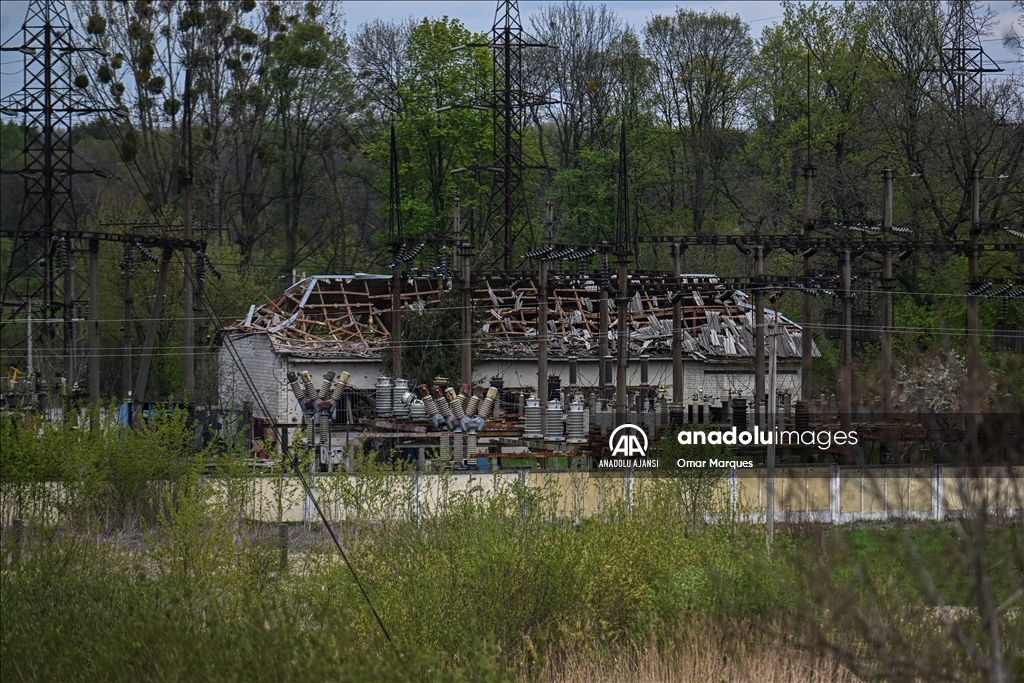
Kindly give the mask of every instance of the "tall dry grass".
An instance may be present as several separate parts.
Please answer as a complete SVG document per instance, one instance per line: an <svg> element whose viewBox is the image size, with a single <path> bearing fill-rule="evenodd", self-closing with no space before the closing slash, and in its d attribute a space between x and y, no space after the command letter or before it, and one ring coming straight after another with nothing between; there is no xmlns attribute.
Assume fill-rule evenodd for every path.
<svg viewBox="0 0 1024 683"><path fill-rule="evenodd" d="M549 661L542 678L551 683L747 683L751 682L776 683L858 683L862 680L829 655L798 648L778 635L758 632L751 626L740 626L725 636L712 623L666 643L654 644L602 656L591 653L572 655Z"/></svg>

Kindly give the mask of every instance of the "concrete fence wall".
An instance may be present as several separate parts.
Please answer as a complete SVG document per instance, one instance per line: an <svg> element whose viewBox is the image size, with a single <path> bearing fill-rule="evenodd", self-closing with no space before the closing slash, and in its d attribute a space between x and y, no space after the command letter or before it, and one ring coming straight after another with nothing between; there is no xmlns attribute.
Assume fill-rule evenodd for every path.
<svg viewBox="0 0 1024 683"><path fill-rule="evenodd" d="M316 499L328 519L377 518L399 515L420 515L457 505L461 499L529 494L538 498L558 517L581 518L625 509L656 496L677 500L684 508L697 499L697 509L710 516L731 513L752 521L764 521L768 495L767 472L764 468L724 477L645 477L621 473L605 476L584 472L508 471L442 475L422 474L360 476L343 474L315 475L310 478ZM810 521L835 524L861 520L896 518L940 520L982 509L1019 515L1024 507L1024 466L990 467L980 472L962 467L936 465L908 467L779 466L775 475L775 519L781 521ZM311 522L319 517L296 476L268 476L230 482L213 477L202 480L219 497L231 497L253 521ZM36 485L29 497L7 486L0 487L0 508L4 525L21 516L58 516L69 493L57 482Z"/></svg>

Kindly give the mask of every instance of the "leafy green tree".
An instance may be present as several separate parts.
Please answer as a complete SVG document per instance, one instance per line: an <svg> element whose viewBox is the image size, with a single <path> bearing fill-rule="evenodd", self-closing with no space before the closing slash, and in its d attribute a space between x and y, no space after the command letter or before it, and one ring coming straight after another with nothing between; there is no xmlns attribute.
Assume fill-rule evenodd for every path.
<svg viewBox="0 0 1024 683"><path fill-rule="evenodd" d="M483 186L473 172L451 174L457 169L468 169L489 162L492 154L489 114L471 107L481 104L485 92L492 84L490 58L486 49L459 47L487 39L469 31L458 20L445 17L438 20L423 19L409 33L400 72L395 72L394 90L379 89L375 106L378 111L403 114L395 123L399 157L399 173L405 230L408 234L436 237L450 235L450 210L454 196L459 196L466 207L475 207ZM383 166L389 158L389 132L385 129L378 140L367 148L368 157ZM387 83L387 74L370 77L376 83ZM365 45L370 37L363 35L356 42Z"/></svg>

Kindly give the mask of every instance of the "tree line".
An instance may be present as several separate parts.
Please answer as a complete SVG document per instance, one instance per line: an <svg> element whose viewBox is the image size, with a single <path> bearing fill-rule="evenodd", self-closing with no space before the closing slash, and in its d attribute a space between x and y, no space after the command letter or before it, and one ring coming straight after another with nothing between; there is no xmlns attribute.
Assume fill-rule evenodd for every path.
<svg viewBox="0 0 1024 683"><path fill-rule="evenodd" d="M814 213L829 218L881 218L881 170L896 170L895 221L923 238L944 241L964 238L970 218L970 170L982 169L982 220L1012 224L1024 221L1024 91L1019 73L987 75L978 104L960 107L949 71L952 24L946 4L931 0L832 4L783 2L781 18L756 37L738 15L680 8L632 26L607 6L567 0L524 16L524 29L551 48L524 49L523 88L539 97L524 119L526 205L522 253L535 245L546 200L554 203L556 238L582 244L611 239L614 233L619 126L627 130L632 256L637 267L666 268L668 251L641 241L649 235L799 233L803 222L803 168L816 166ZM181 223L183 177L193 176L195 227L233 282L212 305L218 315L235 316L254 299L253 286L273 296L297 274L381 269L390 259L389 234L399 220L406 236L450 237L453 200L480 226L492 210L494 130L491 112L465 106L485 100L496 81L490 51L475 45L488 41L452 17L378 20L348 28L341 4L326 0L263 2L252 0L95 0L72 4L84 43L100 51L83 53L77 87L121 115L103 115L75 129L76 150L89 164L112 172L114 179L79 177L74 199L79 226L152 221L170 227ZM941 293L963 289L965 260L953 252L914 255L896 274L917 327L938 326L958 311ZM745 274L753 266L738 254L686 255L685 268ZM5 175L3 225L16 225L21 181ZM979 2L970 4L981 37L995 41L994 14ZM16 123L3 125L3 163L8 166L20 152ZM988 275L1020 275L1019 257L991 260ZM391 202L391 130L395 140L399 202ZM779 272L797 272L798 260L777 254L768 265ZM179 333L173 320L162 337L169 342ZM1021 58L1020 39L1004 38ZM115 272L103 285L117 292ZM987 323L1003 312L991 308Z"/></svg>

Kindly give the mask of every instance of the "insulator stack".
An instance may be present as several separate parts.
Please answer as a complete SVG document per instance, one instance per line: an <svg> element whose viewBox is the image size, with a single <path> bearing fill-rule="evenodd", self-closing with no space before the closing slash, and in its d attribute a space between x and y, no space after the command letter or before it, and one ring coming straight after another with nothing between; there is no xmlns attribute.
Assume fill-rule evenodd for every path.
<svg viewBox="0 0 1024 683"><path fill-rule="evenodd" d="M461 420L465 415L464 405L460 397L455 394L454 389L448 388L445 392L448 402L455 417Z"/></svg>
<svg viewBox="0 0 1024 683"><path fill-rule="evenodd" d="M561 377L557 375L549 375L547 381L547 401L550 401L559 399L561 387Z"/></svg>
<svg viewBox="0 0 1024 683"><path fill-rule="evenodd" d="M451 407L447 399L442 393L439 386L435 385L432 390L432 394L439 412L443 416L447 418L452 415Z"/></svg>
<svg viewBox="0 0 1024 683"><path fill-rule="evenodd" d="M524 438L542 438L541 425L541 407L539 398L531 396L525 400L524 423Z"/></svg>
<svg viewBox="0 0 1024 683"><path fill-rule="evenodd" d="M330 411L322 411L319 415L319 440L320 444L326 446L329 440L330 424Z"/></svg>
<svg viewBox="0 0 1024 683"><path fill-rule="evenodd" d="M313 447L316 442L316 423L313 414L307 413L306 420L306 445L311 448Z"/></svg>
<svg viewBox="0 0 1024 683"><path fill-rule="evenodd" d="M410 414L409 415L410 419L415 420L420 420L425 419L427 415L427 411L424 400L416 398L410 403L409 410Z"/></svg>
<svg viewBox="0 0 1024 683"><path fill-rule="evenodd" d="M586 438L585 413L584 408L586 407L582 401L575 401L570 404L567 416L567 421L568 443L586 443Z"/></svg>
<svg viewBox="0 0 1024 683"><path fill-rule="evenodd" d="M443 461L447 461L451 458L450 437L449 433L444 433L440 438L439 459Z"/></svg>
<svg viewBox="0 0 1024 683"><path fill-rule="evenodd" d="M490 381L491 387L497 389L498 392L496 396L492 415L494 420L498 421L502 418L503 412L502 400L503 400L501 393L504 385L504 381L502 377L492 377Z"/></svg>
<svg viewBox="0 0 1024 683"><path fill-rule="evenodd" d="M345 388L348 384L350 373L345 370L335 381L332 389L331 400L337 401L341 399Z"/></svg>
<svg viewBox="0 0 1024 683"><path fill-rule="evenodd" d="M432 416L438 414L438 408L433 396L431 396L430 392L425 384L421 384L418 388L418 392L422 400L427 416Z"/></svg>
<svg viewBox="0 0 1024 683"><path fill-rule="evenodd" d="M296 399L300 404L304 402L305 394L303 383L299 376L293 372L288 372L287 375L288 380L294 395Z"/></svg>
<svg viewBox="0 0 1024 683"><path fill-rule="evenodd" d="M472 458L476 456L478 452L478 445L477 441L478 437L474 434L467 434L465 438L466 440L466 448L465 457Z"/></svg>
<svg viewBox="0 0 1024 683"><path fill-rule="evenodd" d="M685 424L685 419L686 415L684 407L681 403L674 402L669 405L669 417L670 423L680 427Z"/></svg>
<svg viewBox="0 0 1024 683"><path fill-rule="evenodd" d="M746 430L747 426L747 404L745 399L738 398L732 400L732 424L739 430Z"/></svg>
<svg viewBox="0 0 1024 683"><path fill-rule="evenodd" d="M331 395L331 387L335 374L333 371L329 371L324 374L322 384L317 396L317 398L324 400L329 400Z"/></svg>
<svg viewBox="0 0 1024 683"><path fill-rule="evenodd" d="M302 371L300 374L304 388L304 398L308 400L316 398L316 389L311 374L307 371Z"/></svg>
<svg viewBox="0 0 1024 683"><path fill-rule="evenodd" d="M470 414L466 410L471 393L471 389L469 384L463 383L460 388L460 392L458 396L458 399L467 415Z"/></svg>
<svg viewBox="0 0 1024 683"><path fill-rule="evenodd" d="M561 402L557 398L549 401L547 405L547 432L545 435L545 440L562 440L563 436L562 425L562 417Z"/></svg>
<svg viewBox="0 0 1024 683"><path fill-rule="evenodd" d="M498 389L492 386L487 391L485 398L484 398L479 412L480 416L486 418L490 417L495 410L496 399L498 394Z"/></svg>
<svg viewBox="0 0 1024 683"><path fill-rule="evenodd" d="M470 398L466 408L467 415L474 416L478 414L481 402L483 400L484 388L478 385L474 389L473 394Z"/></svg>
<svg viewBox="0 0 1024 683"><path fill-rule="evenodd" d="M377 416L384 417L392 415L392 391L393 387L390 376L385 375L379 376L375 386L376 390L376 412Z"/></svg>
<svg viewBox="0 0 1024 683"><path fill-rule="evenodd" d="M413 399L413 395L408 389L408 379L398 378L394 380L393 395L393 413L396 418L400 418L407 419L410 414L410 403Z"/></svg>
<svg viewBox="0 0 1024 683"><path fill-rule="evenodd" d="M795 428L799 431L807 431L810 427L810 402L801 400L795 402Z"/></svg>

